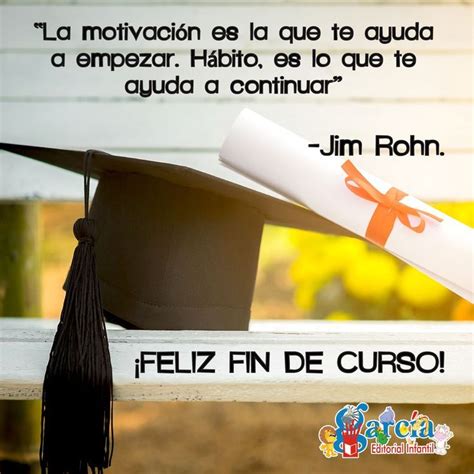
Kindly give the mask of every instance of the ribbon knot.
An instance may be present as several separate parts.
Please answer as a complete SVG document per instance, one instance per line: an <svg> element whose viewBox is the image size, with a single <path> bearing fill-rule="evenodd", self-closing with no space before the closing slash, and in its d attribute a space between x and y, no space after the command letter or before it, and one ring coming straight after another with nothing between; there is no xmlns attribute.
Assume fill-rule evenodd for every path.
<svg viewBox="0 0 474 474"><path fill-rule="evenodd" d="M412 207L400 202L407 194L393 186L384 194L375 188L360 172L349 159L341 167L346 173L345 183L348 189L359 197L378 204L367 227L365 236L369 241L384 247L397 219L405 226L417 233L423 233L426 224L425 217L441 222L443 219L431 213Z"/></svg>

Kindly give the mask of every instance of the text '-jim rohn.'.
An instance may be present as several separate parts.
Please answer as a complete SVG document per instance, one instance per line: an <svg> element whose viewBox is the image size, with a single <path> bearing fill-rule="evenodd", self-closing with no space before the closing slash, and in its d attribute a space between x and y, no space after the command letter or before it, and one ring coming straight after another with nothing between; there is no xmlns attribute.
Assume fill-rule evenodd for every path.
<svg viewBox="0 0 474 474"><path fill-rule="evenodd" d="M367 147L367 151L376 156L444 156L439 141L431 138L419 138L414 135L404 138L395 138L387 134L375 135L373 145ZM364 143L359 139L345 138L338 135L330 134L327 144L311 143L307 147L318 149L320 154L324 156L351 156L364 154Z"/></svg>

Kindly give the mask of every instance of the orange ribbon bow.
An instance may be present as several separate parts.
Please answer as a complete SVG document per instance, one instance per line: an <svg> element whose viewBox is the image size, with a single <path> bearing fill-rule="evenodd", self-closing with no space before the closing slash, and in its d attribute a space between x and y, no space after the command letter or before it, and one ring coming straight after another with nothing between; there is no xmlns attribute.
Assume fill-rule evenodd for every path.
<svg viewBox="0 0 474 474"><path fill-rule="evenodd" d="M418 233L422 233L425 228L425 220L423 216L427 216L439 222L443 219L430 213L409 206L400 202L407 194L396 188L392 187L384 194L377 190L359 171L351 161L347 160L342 166L347 175L345 179L345 183L349 190L361 198L378 203L366 230L366 238L372 242L383 247L391 233L396 220L399 219L401 223L410 229ZM410 221L410 216L418 219L418 223L414 225Z"/></svg>

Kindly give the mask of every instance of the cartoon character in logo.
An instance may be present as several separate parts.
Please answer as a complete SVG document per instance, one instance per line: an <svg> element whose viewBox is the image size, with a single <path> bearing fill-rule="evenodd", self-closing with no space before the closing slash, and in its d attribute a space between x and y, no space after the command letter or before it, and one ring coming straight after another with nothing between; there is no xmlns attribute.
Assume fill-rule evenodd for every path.
<svg viewBox="0 0 474 474"><path fill-rule="evenodd" d="M347 408L345 412L342 417L342 422L343 420L344 425L351 425L358 421L360 416L359 412L358 412L357 408L352 405L346 405Z"/></svg>
<svg viewBox="0 0 474 474"><path fill-rule="evenodd" d="M381 424L384 425L394 425L395 423L395 413L391 406L387 406L384 411L380 414L378 418Z"/></svg>
<svg viewBox="0 0 474 474"><path fill-rule="evenodd" d="M324 425L319 431L318 436L321 443L319 447L325 457L329 459L330 458L339 456L334 449L334 443L336 440L336 430L333 426L329 425Z"/></svg>
<svg viewBox="0 0 474 474"><path fill-rule="evenodd" d="M379 426L376 430L376 438L378 443L384 445L388 443L389 439L389 437L385 434L384 430L380 427Z"/></svg>
<svg viewBox="0 0 474 474"><path fill-rule="evenodd" d="M368 442L366 437L360 433L366 419L362 413L368 411L368 405L363 402L356 406L352 405L347 405L337 412L335 418L337 427L336 432L336 441L334 445L335 452L342 453L342 458L358 458L360 453L364 451L367 447Z"/></svg>
<svg viewBox="0 0 474 474"><path fill-rule="evenodd" d="M448 444L448 440L452 438L454 435L449 426L445 424L437 424L434 435L430 439L436 442L434 453L440 455L447 455L447 450L451 448Z"/></svg>
<svg viewBox="0 0 474 474"><path fill-rule="evenodd" d="M429 429L430 419L429 417L423 414L418 413L415 409L412 413L411 418L412 424L407 428L408 432L408 436L406 437L406 441L408 445L412 445L416 444L419 435L421 430L425 430Z"/></svg>

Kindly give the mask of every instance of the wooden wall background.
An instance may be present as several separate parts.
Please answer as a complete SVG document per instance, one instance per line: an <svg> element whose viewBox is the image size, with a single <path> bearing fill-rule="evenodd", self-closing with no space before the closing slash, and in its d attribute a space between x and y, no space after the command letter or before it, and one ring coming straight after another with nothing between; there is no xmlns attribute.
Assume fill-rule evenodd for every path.
<svg viewBox="0 0 474 474"><path fill-rule="evenodd" d="M453 1L436 2L357 0L340 2L300 1L224 1L154 2L71 0L67 1L4 1L1 7L1 141L57 147L86 149L91 147L126 155L156 157L163 161L185 163L217 175L232 178L217 162L217 151L234 118L243 107L249 107L310 139L324 139L331 133L362 139L369 144L376 133L388 133L402 138L414 133L424 138L439 138L446 154L445 158L372 158L368 149L366 157L357 159L365 168L422 199L433 200L474 200L472 150L473 110L472 3ZM111 73L106 70L79 69L71 63L67 68L53 69L48 58L55 51L106 50L157 50L157 42L81 44L77 41L54 43L40 41L40 32L32 27L35 21L47 21L50 26L71 25L77 33L80 24L114 24L124 21L134 24L166 24L173 21L199 25L204 29L211 24L237 25L243 28L249 21L276 26L282 24L316 24L323 27L336 21L358 27L374 24L411 24L415 21L435 26L435 42L400 42L387 45L357 41L338 45L319 40L313 47L337 56L346 51L415 51L419 64L413 69L397 70L392 66L353 73L343 70L344 81L330 95L309 97L273 96L258 99L254 96L156 96L146 99L131 98L121 91L126 78L168 78L178 73L187 77L186 67L169 70L130 70ZM80 199L82 190L80 177L4 153L0 157L0 199L35 197L47 199ZM269 43L252 43L252 47L268 56L278 50L296 49L308 51L313 45L281 45L274 41ZM222 78L282 74L265 67L263 72L223 70L206 74ZM162 44L162 50L179 53L190 44L184 42L172 45ZM223 48L249 48L250 44L243 39L237 42L221 44ZM311 71L303 67L295 73L283 72L288 77L306 77ZM341 72L339 65L320 75ZM211 47L210 42L202 41L195 48Z"/></svg>

